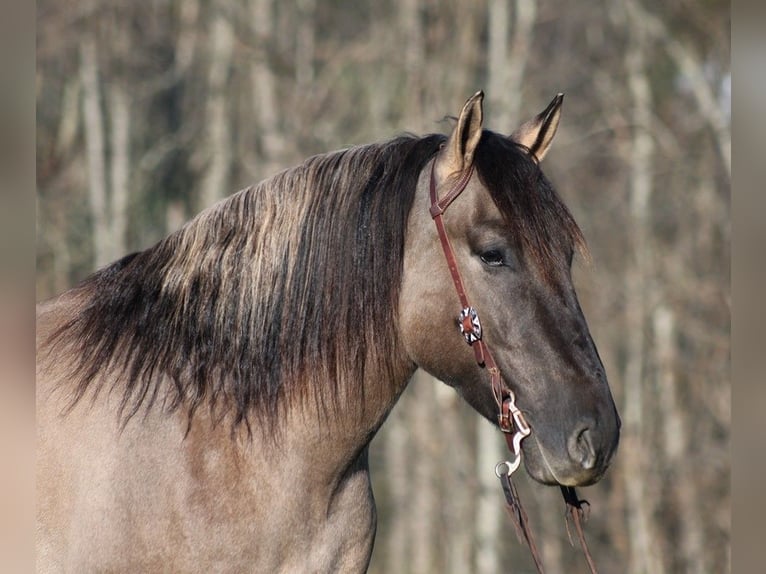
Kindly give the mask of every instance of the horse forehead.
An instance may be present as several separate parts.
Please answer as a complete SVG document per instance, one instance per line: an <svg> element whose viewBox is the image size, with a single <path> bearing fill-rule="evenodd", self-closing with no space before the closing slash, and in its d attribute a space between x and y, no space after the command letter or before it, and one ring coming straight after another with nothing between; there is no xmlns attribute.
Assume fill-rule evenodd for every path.
<svg viewBox="0 0 766 574"><path fill-rule="evenodd" d="M455 203L462 203L459 209L464 213L463 222L468 225L474 225L491 222L501 225L504 221L501 213L491 196L489 191L475 172L474 172L461 196L457 199Z"/></svg>

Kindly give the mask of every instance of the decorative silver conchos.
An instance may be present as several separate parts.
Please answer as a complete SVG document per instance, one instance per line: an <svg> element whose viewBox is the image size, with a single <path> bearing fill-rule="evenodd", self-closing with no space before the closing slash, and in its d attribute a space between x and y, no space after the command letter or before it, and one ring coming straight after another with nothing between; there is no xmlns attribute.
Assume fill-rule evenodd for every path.
<svg viewBox="0 0 766 574"><path fill-rule="evenodd" d="M482 327L476 310L472 307L463 308L459 316L459 328L469 346L482 338Z"/></svg>

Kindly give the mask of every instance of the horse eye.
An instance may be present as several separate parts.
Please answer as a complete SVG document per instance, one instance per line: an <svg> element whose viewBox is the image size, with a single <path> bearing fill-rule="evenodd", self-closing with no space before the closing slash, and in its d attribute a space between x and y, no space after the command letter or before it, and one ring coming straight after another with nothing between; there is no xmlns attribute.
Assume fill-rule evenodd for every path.
<svg viewBox="0 0 766 574"><path fill-rule="evenodd" d="M502 253L498 250L488 250L480 254L480 258L482 262L489 266L494 267L499 267L504 265L505 263Z"/></svg>

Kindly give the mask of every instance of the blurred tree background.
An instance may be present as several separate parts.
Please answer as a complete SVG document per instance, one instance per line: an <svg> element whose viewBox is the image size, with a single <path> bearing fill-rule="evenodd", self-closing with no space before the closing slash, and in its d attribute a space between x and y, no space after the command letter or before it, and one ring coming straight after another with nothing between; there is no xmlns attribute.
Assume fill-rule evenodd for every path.
<svg viewBox="0 0 766 574"><path fill-rule="evenodd" d="M730 547L729 433L730 419L730 20L727 0L588 0L566 3L543 0L297 0L288 3L269 0L38 0L37 57L38 300L60 292L120 255L151 246L208 204L313 154L411 132L449 131L443 116L457 114L466 97L484 88L488 128L507 133L540 110L559 92L567 93L557 142L543 165L586 233L594 262L575 264L576 285L624 422L620 451L604 481L580 492L593 506L586 533L602 573L729 572ZM446 387L419 372L372 446L371 461L380 524L370 572L533 572L533 566L501 508L502 494L492 469L502 457L501 438ZM559 491L538 485L519 473L517 480L549 573L586 572L584 558L568 543Z"/></svg>

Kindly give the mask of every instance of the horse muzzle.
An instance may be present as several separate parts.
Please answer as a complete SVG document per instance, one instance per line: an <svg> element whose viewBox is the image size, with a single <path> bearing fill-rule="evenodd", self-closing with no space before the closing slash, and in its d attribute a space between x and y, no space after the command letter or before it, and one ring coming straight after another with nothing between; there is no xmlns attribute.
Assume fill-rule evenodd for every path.
<svg viewBox="0 0 766 574"><path fill-rule="evenodd" d="M522 444L526 469L529 475L535 480L544 484L570 486L587 486L598 482L604 475L616 450L619 439L619 417L614 425L599 424L590 419L585 419L574 426L567 436L553 442L550 446L546 445L544 432L536 432L534 425L532 433Z"/></svg>

